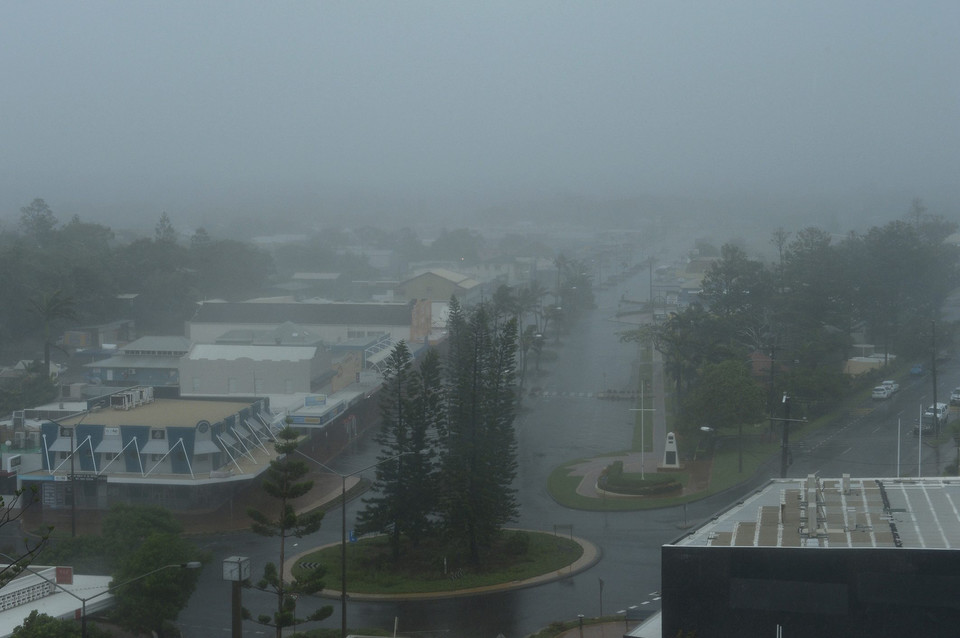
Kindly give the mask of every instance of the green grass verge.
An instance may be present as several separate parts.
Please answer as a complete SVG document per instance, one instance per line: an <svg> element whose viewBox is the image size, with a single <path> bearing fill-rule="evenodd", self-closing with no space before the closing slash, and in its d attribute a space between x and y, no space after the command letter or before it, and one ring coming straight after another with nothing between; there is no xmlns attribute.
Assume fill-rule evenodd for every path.
<svg viewBox="0 0 960 638"><path fill-rule="evenodd" d="M349 592L387 595L443 592L508 583L562 570L580 557L584 551L579 544L566 537L540 532L506 530L488 553L483 567L471 567L454 552L426 539L416 547L405 543L399 562L392 561L387 537L383 536L365 538L347 545L347 580ZM318 563L326 569L325 581L328 588L340 589L341 548L338 543L302 557L294 568L295 576L302 572L301 563ZM518 542L518 535L525 535L526 542Z"/></svg>

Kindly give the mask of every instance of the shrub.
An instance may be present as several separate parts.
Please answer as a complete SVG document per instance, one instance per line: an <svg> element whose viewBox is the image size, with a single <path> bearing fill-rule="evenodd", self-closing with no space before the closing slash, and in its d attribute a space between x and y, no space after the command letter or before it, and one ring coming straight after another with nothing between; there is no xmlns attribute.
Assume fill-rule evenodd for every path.
<svg viewBox="0 0 960 638"><path fill-rule="evenodd" d="M599 487L604 490L612 493L633 496L647 496L662 495L681 490L683 486L675 475L647 474L641 479L639 474L623 473L623 461L615 461L603 471L598 481Z"/></svg>

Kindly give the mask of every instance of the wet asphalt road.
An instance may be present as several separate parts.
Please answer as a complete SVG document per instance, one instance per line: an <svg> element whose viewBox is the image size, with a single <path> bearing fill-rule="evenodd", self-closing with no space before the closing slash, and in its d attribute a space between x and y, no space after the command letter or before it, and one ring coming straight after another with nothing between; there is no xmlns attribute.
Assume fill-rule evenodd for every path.
<svg viewBox="0 0 960 638"><path fill-rule="evenodd" d="M546 491L546 479L553 468L569 460L629 449L632 435L632 402L599 400L591 395L601 389L634 389L637 383L636 346L619 342L619 333L628 327L613 319L621 294L641 299L647 296L645 272L597 295L598 309L589 312L553 346L559 359L541 366L544 374L527 379L527 387L541 386L549 396L528 399L517 421L519 466L517 485L522 512L517 527L553 531L555 526L596 543L603 555L594 567L563 580L523 590L428 602L349 602L348 626L396 628L403 633L471 638L522 637L558 620L614 613L634 605L643 610L655 609L660 582L660 546L682 535L684 527L710 517L780 472L777 460L739 487L681 508L636 512L597 513L566 509L554 503ZM794 444L789 477L815 472L831 477L847 471L856 476L892 476L897 470L897 441L900 441L901 474L917 473L918 442L904 431L896 436L897 421L931 396L929 377L909 380L896 398L881 404L867 402L833 427ZM250 556L255 575L268 560L275 560L276 542L244 532L202 539L204 546L215 554L215 562L203 572L200 587L178 622L186 638L205 638L229 633L229 584L220 579L219 561L232 554ZM337 460L336 469L347 473L373 463L378 450L366 437ZM300 540L293 552L339 541L340 510L334 509L318 534ZM334 612L321 626L339 627L339 600L306 597L298 603L303 609L332 604ZM942 365L938 396L948 397L960 370L953 361ZM246 589L243 603L255 612L268 610L272 600ZM270 630L248 622L244 624L244 637L272 635ZM348 528L361 504L356 501L347 504ZM924 449L924 463L934 472L935 451ZM941 466L950 460L951 444L941 448Z"/></svg>

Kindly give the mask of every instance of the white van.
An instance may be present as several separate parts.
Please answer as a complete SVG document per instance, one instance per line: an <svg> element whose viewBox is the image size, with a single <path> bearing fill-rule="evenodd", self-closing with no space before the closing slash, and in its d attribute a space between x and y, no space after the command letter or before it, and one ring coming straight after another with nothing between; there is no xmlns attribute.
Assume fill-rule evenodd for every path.
<svg viewBox="0 0 960 638"><path fill-rule="evenodd" d="M937 404L928 406L923 415L922 420L924 424L938 424L941 426L945 425L948 421L949 415L949 408L948 404L938 402Z"/></svg>

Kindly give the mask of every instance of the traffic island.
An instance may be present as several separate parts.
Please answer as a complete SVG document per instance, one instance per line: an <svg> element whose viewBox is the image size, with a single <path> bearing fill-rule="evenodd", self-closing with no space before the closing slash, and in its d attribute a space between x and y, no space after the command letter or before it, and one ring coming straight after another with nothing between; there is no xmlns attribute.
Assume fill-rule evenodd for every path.
<svg viewBox="0 0 960 638"><path fill-rule="evenodd" d="M527 530L504 530L503 542L495 546L498 555L489 559L483 568L475 568L455 559L453 552L445 557L443 548L422 541L416 548L406 546L401 563L394 563L390 555L389 544L385 536L366 537L347 545L347 584L349 598L357 600L426 600L474 595L530 587L567 578L589 568L600 559L600 551L592 542L571 535ZM327 586L318 595L324 597L340 598L341 547L338 542L299 554L284 563L284 578L291 578L305 570L323 567Z"/></svg>

